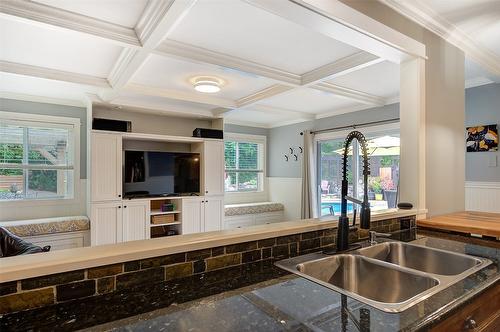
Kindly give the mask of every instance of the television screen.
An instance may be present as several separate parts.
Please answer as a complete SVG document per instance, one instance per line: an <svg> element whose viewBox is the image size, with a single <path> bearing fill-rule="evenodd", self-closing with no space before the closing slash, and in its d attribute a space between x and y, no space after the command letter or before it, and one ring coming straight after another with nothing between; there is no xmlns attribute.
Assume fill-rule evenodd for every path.
<svg viewBox="0 0 500 332"><path fill-rule="evenodd" d="M142 195L151 195L199 193L200 189L200 155L195 153L160 152L144 151L125 151L124 160L124 190L125 196Z"/></svg>

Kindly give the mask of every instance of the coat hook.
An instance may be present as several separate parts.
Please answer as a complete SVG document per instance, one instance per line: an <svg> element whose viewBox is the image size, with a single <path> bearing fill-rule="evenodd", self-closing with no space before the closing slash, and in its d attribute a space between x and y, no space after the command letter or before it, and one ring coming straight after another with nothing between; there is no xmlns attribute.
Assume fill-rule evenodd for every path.
<svg viewBox="0 0 500 332"><path fill-rule="evenodd" d="M288 148L290 149L290 153L293 154L293 148L292 147Z"/></svg>
<svg viewBox="0 0 500 332"><path fill-rule="evenodd" d="M290 161L289 160L289 159L288 155L284 155L286 162Z"/></svg>
<svg viewBox="0 0 500 332"><path fill-rule="evenodd" d="M298 160L298 156L296 154L292 155L294 156L296 162Z"/></svg>
<svg viewBox="0 0 500 332"><path fill-rule="evenodd" d="M299 146L298 148L299 148L301 155L303 152L303 148Z"/></svg>

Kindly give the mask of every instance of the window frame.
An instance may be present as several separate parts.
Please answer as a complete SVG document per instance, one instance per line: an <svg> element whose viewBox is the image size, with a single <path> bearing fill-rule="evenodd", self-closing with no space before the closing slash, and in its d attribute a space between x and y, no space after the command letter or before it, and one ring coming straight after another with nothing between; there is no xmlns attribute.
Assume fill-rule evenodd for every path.
<svg viewBox="0 0 500 332"><path fill-rule="evenodd" d="M0 201L0 207L21 206L54 205L78 204L81 198L80 169L80 131L81 123L80 118L56 116L27 113L21 113L1 110L0 113L0 122L12 125L16 125L24 127L36 126L46 128L64 128L72 130L72 135L69 135L68 143L72 157L70 161L72 168L65 166L60 168L73 170L73 184L71 189L73 193L72 197L50 198L42 198L34 199L32 198ZM29 169L23 163L21 169ZM60 167L51 167L55 169Z"/></svg>
<svg viewBox="0 0 500 332"><path fill-rule="evenodd" d="M267 137L263 135L246 134L236 133L232 133L224 132L224 143L227 141L235 142L248 143L252 143L261 144L262 150L257 157L259 158L258 163L262 164L262 169L255 171L258 174L262 174L262 179L258 180L261 182L258 185L258 190L252 191L226 191L224 185L224 193L227 195L243 195L260 194L266 190L265 185L266 171L266 163ZM235 170L227 170L224 166L224 173L233 171ZM242 172L246 170L240 170Z"/></svg>
<svg viewBox="0 0 500 332"><path fill-rule="evenodd" d="M320 197L321 189L320 177L321 173L320 171L321 165L319 161L321 152L319 148L319 144L323 141L339 139L343 138L344 140L348 134L354 130L359 130L356 128L348 130L336 131L322 133L315 135L314 140L314 147L317 152L315 157L316 165L316 176L317 198L317 207L318 215L320 219L331 219L331 216L321 216L321 201ZM383 133L388 131L399 130L400 132L400 121L386 124L370 126L364 126L358 129L364 134L372 134ZM356 162L354 173L359 175L357 167L359 167ZM354 149L356 155L358 150L359 149ZM385 211L384 209L379 211ZM359 154L358 157L359 160Z"/></svg>

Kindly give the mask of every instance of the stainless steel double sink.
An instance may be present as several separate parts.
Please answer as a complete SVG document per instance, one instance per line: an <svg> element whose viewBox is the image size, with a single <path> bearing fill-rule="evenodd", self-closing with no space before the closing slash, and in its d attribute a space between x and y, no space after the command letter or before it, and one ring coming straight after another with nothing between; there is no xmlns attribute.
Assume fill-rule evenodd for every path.
<svg viewBox="0 0 500 332"><path fill-rule="evenodd" d="M401 312L487 266L492 263L490 260L414 244L399 242L384 242L372 246L341 254L333 255L327 255L320 253L309 254L279 261L275 265L296 274L386 312Z"/></svg>

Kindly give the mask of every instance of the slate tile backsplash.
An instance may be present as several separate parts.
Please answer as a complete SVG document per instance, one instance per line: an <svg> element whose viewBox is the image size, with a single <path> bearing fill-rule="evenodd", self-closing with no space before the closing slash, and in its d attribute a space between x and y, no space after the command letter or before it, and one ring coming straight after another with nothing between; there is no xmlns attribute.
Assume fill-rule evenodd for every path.
<svg viewBox="0 0 500 332"><path fill-rule="evenodd" d="M0 283L0 315L64 302L80 298L91 297L107 293L122 292L139 287L153 287L159 283L172 280L183 281L198 275L205 276L210 279L205 282L216 284L223 280L227 281L229 276L225 275L222 279L218 277L220 271L227 275L227 268L250 265L257 262L278 260L303 254L334 246L336 239L336 228L259 240L163 256L103 266L4 283ZM401 229L401 218L371 222L371 229L380 232L389 232ZM367 238L368 232L363 230L350 231L349 237L353 241ZM403 229L410 218L410 225L415 228L415 217L404 217Z"/></svg>

